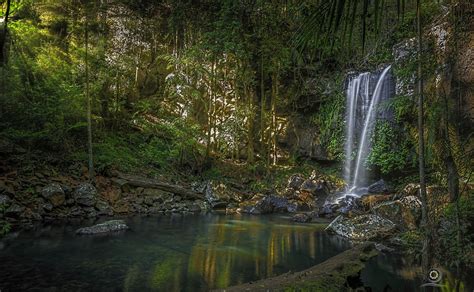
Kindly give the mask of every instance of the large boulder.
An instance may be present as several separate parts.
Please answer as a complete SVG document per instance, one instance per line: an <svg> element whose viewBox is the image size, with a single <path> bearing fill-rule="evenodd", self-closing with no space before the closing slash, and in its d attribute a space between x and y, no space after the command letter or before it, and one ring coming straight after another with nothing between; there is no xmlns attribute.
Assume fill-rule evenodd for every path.
<svg viewBox="0 0 474 292"><path fill-rule="evenodd" d="M209 211L211 207L210 206L208 202L203 200L195 200L193 210L196 212L205 212Z"/></svg>
<svg viewBox="0 0 474 292"><path fill-rule="evenodd" d="M279 213L288 212L289 206L293 206L289 202L287 198L282 197L273 195L269 195L262 198L258 200L253 204L247 205L241 207L241 212L245 213L256 214L260 214Z"/></svg>
<svg viewBox="0 0 474 292"><path fill-rule="evenodd" d="M326 197L330 194L331 189L330 185L324 180L306 179L303 183L299 189L303 192L307 192L317 197Z"/></svg>
<svg viewBox="0 0 474 292"><path fill-rule="evenodd" d="M446 187L439 186L435 185L431 185L426 187L426 193L430 212L429 217L437 217L441 216L444 211L445 207L450 203L451 199L448 191ZM406 185L404 189L400 193L395 196L400 199L406 197L416 197L421 200L420 193L420 184L411 183L411 184Z"/></svg>
<svg viewBox="0 0 474 292"><path fill-rule="evenodd" d="M101 234L105 233L109 233L129 229L129 228L123 220L112 220L92 226L80 228L81 229L76 230L76 234L85 235Z"/></svg>
<svg viewBox="0 0 474 292"><path fill-rule="evenodd" d="M315 193L319 186L316 182L310 179L307 179L302 183L300 187L300 191L310 193L312 194Z"/></svg>
<svg viewBox="0 0 474 292"><path fill-rule="evenodd" d="M225 184L220 182L209 181L205 183L204 187L195 187L197 191L204 193L206 201L208 202L212 209L225 209L228 204L232 202L236 203L242 201L243 197L240 193Z"/></svg>
<svg viewBox="0 0 474 292"><path fill-rule="evenodd" d="M307 203L299 201L290 201L287 206L286 211L290 213L294 213L302 211L310 211L311 209L311 208Z"/></svg>
<svg viewBox="0 0 474 292"><path fill-rule="evenodd" d="M6 209L4 213L5 213L6 216L11 217L17 218L18 217L24 212L25 209L26 208L16 203L13 203L11 206Z"/></svg>
<svg viewBox="0 0 474 292"><path fill-rule="evenodd" d="M419 194L420 185L415 183L408 183L404 188L401 193L397 195L398 197L413 196L418 196Z"/></svg>
<svg viewBox="0 0 474 292"><path fill-rule="evenodd" d="M113 211L111 207L107 202L103 201L97 201L95 207L97 210L97 215L102 216L111 216L113 215Z"/></svg>
<svg viewBox="0 0 474 292"><path fill-rule="evenodd" d="M331 222L326 229L328 231L353 240L366 241L375 239L379 239L387 237L393 233L396 226L393 222L375 214L366 214L364 215L360 215L352 218L348 218L340 215Z"/></svg>
<svg viewBox="0 0 474 292"><path fill-rule="evenodd" d="M339 200L338 205L339 205L337 211L338 212L344 214L348 214L349 212L357 207L357 201L358 197L357 196L347 195L345 196Z"/></svg>
<svg viewBox="0 0 474 292"><path fill-rule="evenodd" d="M288 188L296 190L299 190L301 186L304 182L305 180L301 174L295 174L291 176L290 177L288 180L287 187Z"/></svg>
<svg viewBox="0 0 474 292"><path fill-rule="evenodd" d="M83 183L78 186L73 195L75 201L78 205L89 206L93 206L96 204L97 200L97 191L95 187L92 184L88 183Z"/></svg>
<svg viewBox="0 0 474 292"><path fill-rule="evenodd" d="M374 183L368 187L368 192L371 193L385 193L389 191L389 189L387 185L383 179L380 180Z"/></svg>
<svg viewBox="0 0 474 292"><path fill-rule="evenodd" d="M5 195L0 195L0 206L8 206L10 205L12 201L9 196Z"/></svg>
<svg viewBox="0 0 474 292"><path fill-rule="evenodd" d="M375 206L384 202L390 201L392 199L392 195L386 194L366 194L368 195L364 195L357 199L356 203L359 208L364 211L367 211L371 209Z"/></svg>
<svg viewBox="0 0 474 292"><path fill-rule="evenodd" d="M324 217L331 218L335 217L338 214L347 214L354 209L358 207L358 197L351 195L343 195L341 198L341 194L334 194L328 197L323 205L319 209L319 215Z"/></svg>
<svg viewBox="0 0 474 292"><path fill-rule="evenodd" d="M62 187L57 183L52 183L43 188L41 192L42 197L48 201L54 207L58 207L62 205L66 202L66 198L65 193Z"/></svg>
<svg viewBox="0 0 474 292"><path fill-rule="evenodd" d="M404 230L413 230L417 228L419 221L421 217L421 202L417 197L413 196L409 196L398 200L385 202L378 205L374 207L374 213L392 221L397 225L399 229Z"/></svg>
<svg viewBox="0 0 474 292"><path fill-rule="evenodd" d="M78 206L74 206L69 210L68 217L83 217L85 215L84 210L80 207Z"/></svg>

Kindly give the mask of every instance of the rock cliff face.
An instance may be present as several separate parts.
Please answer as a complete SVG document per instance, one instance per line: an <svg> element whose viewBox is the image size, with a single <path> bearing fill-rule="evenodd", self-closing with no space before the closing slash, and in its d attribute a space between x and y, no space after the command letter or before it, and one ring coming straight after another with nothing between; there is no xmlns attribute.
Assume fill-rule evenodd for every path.
<svg viewBox="0 0 474 292"><path fill-rule="evenodd" d="M474 120L474 3L471 1L461 1L451 10L445 10L443 15L434 22L426 33L426 38L434 43L434 53L437 63L437 74L434 86L440 96L445 95L451 98L457 105L457 110L460 117L468 124L472 127Z"/></svg>
<svg viewBox="0 0 474 292"><path fill-rule="evenodd" d="M282 139L281 144L285 145L291 151L301 156L313 159L317 161L329 161L333 160L329 157L328 152L318 141L319 129L312 124L307 117L293 117L290 122L286 133Z"/></svg>
<svg viewBox="0 0 474 292"><path fill-rule="evenodd" d="M466 3L460 4L457 8L457 10L462 12L463 17L462 22L457 25L456 43L458 47L456 53L455 61L453 69L453 79L459 86L459 97L464 106L462 107L464 112L469 119L472 127L474 120L474 3L471 1L463 1Z"/></svg>

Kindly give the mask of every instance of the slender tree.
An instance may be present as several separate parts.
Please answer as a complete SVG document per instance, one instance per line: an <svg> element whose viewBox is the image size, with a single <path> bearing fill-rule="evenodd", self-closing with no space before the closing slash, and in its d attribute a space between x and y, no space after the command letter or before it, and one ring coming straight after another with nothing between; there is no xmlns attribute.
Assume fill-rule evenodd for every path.
<svg viewBox="0 0 474 292"><path fill-rule="evenodd" d="M424 154L424 105L423 107L424 99L422 69L422 33L420 0L417 0L416 4L417 26L417 49L418 65L417 69L418 105L418 116L419 162L420 190L420 195L422 203L422 226L424 234L422 252L422 268L425 273L425 275L428 270L431 262L430 258L431 250L429 226L430 226L428 215L429 215L429 210L426 188L425 163Z"/></svg>
<svg viewBox="0 0 474 292"><path fill-rule="evenodd" d="M7 0L6 5L6 10L3 23L3 29L0 36L0 66L2 66L6 63L7 59L6 46L7 37L8 29L8 22L10 11L11 4L11 0Z"/></svg>
<svg viewBox="0 0 474 292"><path fill-rule="evenodd" d="M92 145L92 132L91 109L90 85L89 74L89 64L88 60L89 56L89 41L88 16L88 12L86 8L85 29L85 79L86 87L85 92L86 90L87 108L87 123L88 145L88 166L89 180L93 181L94 177L93 152Z"/></svg>

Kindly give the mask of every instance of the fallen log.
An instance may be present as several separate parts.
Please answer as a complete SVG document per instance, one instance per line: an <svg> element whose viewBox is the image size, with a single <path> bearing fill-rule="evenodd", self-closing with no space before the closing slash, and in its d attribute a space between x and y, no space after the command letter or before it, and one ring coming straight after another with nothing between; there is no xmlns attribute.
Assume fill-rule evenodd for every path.
<svg viewBox="0 0 474 292"><path fill-rule="evenodd" d="M186 198L195 199L202 199L204 198L203 194L198 193L190 189L177 185L171 184L155 179L147 178L134 175L125 174L121 173L115 173L117 178L112 180L122 187L122 186L127 185L135 187L141 187L146 188L157 189L161 190L182 196Z"/></svg>

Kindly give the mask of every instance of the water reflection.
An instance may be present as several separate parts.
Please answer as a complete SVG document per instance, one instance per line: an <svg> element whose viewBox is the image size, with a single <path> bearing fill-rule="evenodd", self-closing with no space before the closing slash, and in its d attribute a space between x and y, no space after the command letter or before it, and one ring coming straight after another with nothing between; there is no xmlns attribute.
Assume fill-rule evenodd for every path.
<svg viewBox="0 0 474 292"><path fill-rule="evenodd" d="M200 216L142 217L126 218L132 230L119 234L95 237L75 236L73 231L79 227L78 223L43 225L31 231L12 234L10 239L0 241L0 291L41 290L101 291L105 290L142 291L205 291L260 279L292 271L303 270L341 252L350 247L349 243L340 237L329 235L322 231L324 226L316 224L288 224L290 219L285 217L204 215ZM410 258L382 254L370 260L361 276L365 285L371 287L373 291L382 291L389 288L393 291L419 291L422 283L419 268ZM448 272L442 282L448 288L457 285ZM473 289L472 280L465 280L460 286L469 291Z"/></svg>
<svg viewBox="0 0 474 292"><path fill-rule="evenodd" d="M264 224L258 219L250 217L246 220L227 220L223 223L209 225L206 233L208 237L200 237L192 248L188 268L188 272L203 278L206 283L215 283L214 287L226 287L234 283L233 279L240 279L244 280L252 277L258 279L268 277L300 267L302 260L308 264L322 260L324 256L317 257L317 239L321 229L318 225L300 226L280 224L276 221L269 220ZM232 267L245 267L245 269L236 270ZM340 249L345 248L341 244Z"/></svg>
<svg viewBox="0 0 474 292"><path fill-rule="evenodd" d="M369 286L374 291L474 291L474 280L467 275L468 278L461 280L445 269L437 268L442 274L442 280L438 283L443 287L430 290L428 289L423 290L421 286L424 283L422 271L415 258L396 254L385 254L381 253L377 257L370 259L360 276L365 286ZM454 289L458 284L459 290Z"/></svg>
<svg viewBox="0 0 474 292"><path fill-rule="evenodd" d="M16 239L4 241L4 247L0 252L0 289L14 289L47 288L83 290L94 289L116 289L128 291L145 290L170 291L206 291L211 288L219 288L264 278L291 271L301 270L318 263L348 248L350 244L337 237L327 235L322 231L324 226L317 224L300 225L288 224L289 218L284 217L204 215L203 216L139 217L126 219L131 227L131 231L119 235L95 237L76 237L73 231L79 226L69 225L41 226L34 231L21 233Z"/></svg>
<svg viewBox="0 0 474 292"><path fill-rule="evenodd" d="M197 235L190 249L189 255L183 255L172 260L162 261L157 263L152 276L153 280L149 286L158 290L164 289L176 291L183 290L194 290L198 287L203 290L211 288L223 288L228 286L253 280L265 278L293 270L299 270L315 264L349 247L349 244L335 237L331 237L322 232L323 225L298 225L284 224L288 218L274 217L253 217L237 215L232 217L212 216L201 226L204 230ZM165 274L168 270L173 270L173 276Z"/></svg>

